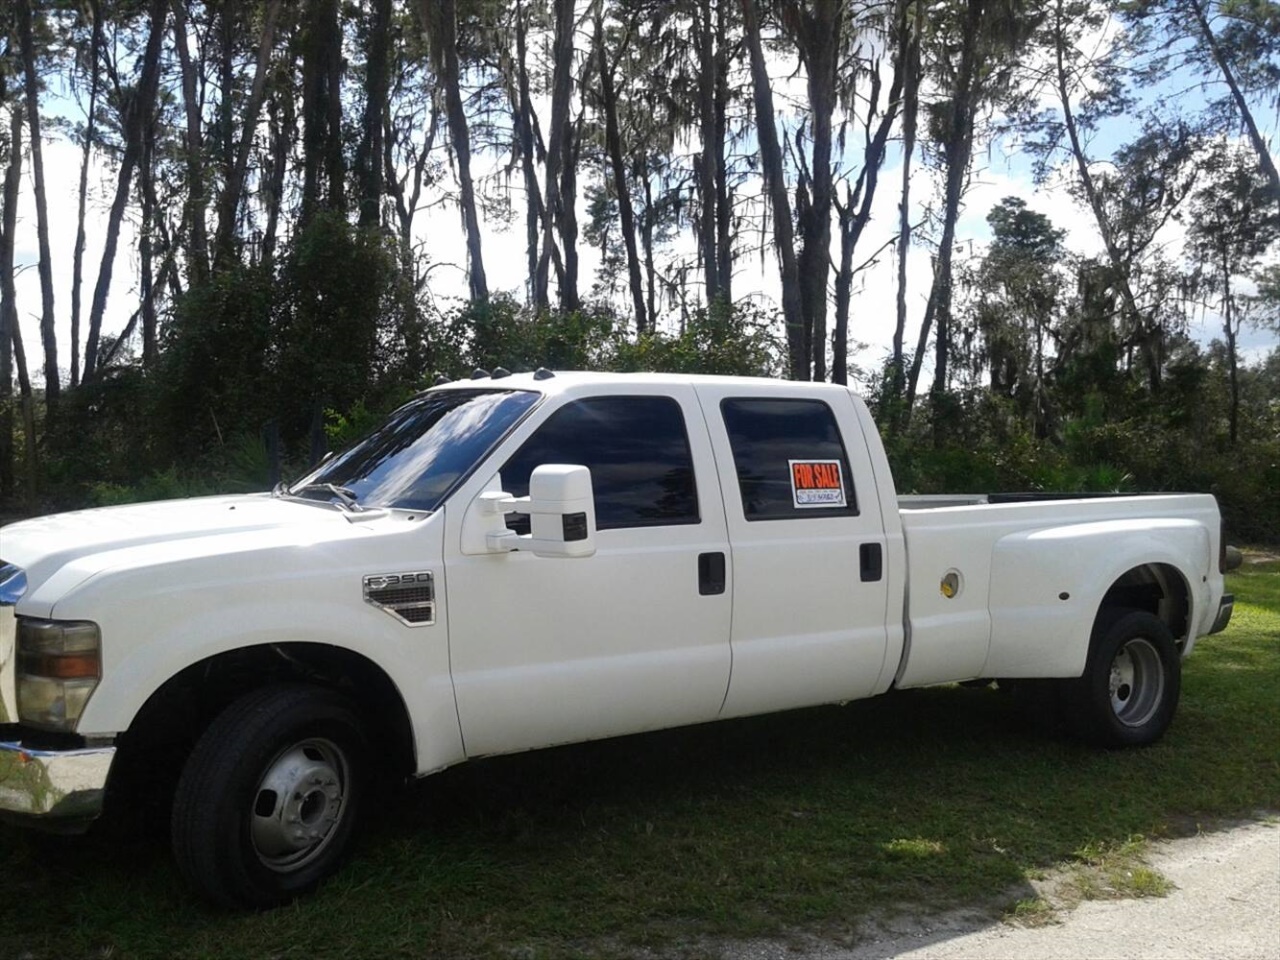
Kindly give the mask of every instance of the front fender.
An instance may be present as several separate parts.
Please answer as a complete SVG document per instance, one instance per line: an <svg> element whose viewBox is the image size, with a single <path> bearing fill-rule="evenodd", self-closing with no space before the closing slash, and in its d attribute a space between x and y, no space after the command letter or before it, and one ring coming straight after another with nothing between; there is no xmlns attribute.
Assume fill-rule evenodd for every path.
<svg viewBox="0 0 1280 960"><path fill-rule="evenodd" d="M76 731L87 736L111 736L126 730L153 693L186 668L229 651L262 645L300 643L323 644L353 651L379 667L398 690L411 719L420 772L443 767L464 757L449 668L447 597L443 582L442 512L417 523L386 523L336 539L278 544L246 543L238 553L226 550L176 559L144 547L118 552L110 569L85 583L54 606L55 618L95 620L102 630L102 679L86 706ZM411 626L364 600L363 578L407 571L434 571L438 585L435 623Z"/></svg>

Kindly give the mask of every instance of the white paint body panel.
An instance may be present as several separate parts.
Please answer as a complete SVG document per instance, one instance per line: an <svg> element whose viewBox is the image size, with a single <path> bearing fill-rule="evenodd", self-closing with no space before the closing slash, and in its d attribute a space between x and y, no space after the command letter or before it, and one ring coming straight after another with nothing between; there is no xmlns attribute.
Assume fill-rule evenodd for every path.
<svg viewBox="0 0 1280 960"><path fill-rule="evenodd" d="M420 774L475 756L874 695L889 689L982 677L1060 677L1080 674L1101 596L1126 570L1157 563L1184 582L1190 599L1183 653L1211 627L1224 586L1217 564L1220 519L1213 497L1195 495L987 504L974 497L897 499L885 454L865 404L842 387L735 378L570 374L539 382L520 374L493 386L541 392L541 402L477 467L438 512L425 517L400 511L348 515L331 506L254 496L213 498L80 512L19 523L0 530L0 557L25 569L30 586L15 608L19 616L93 620L103 629L103 679L87 705L78 732L107 737L127 729L141 706L165 681L192 664L240 647L299 642L329 644L358 652L383 670L402 696L413 730ZM489 550L472 508L481 492L500 489L500 466L553 411L577 398L655 394L676 399L684 414L696 475L699 523L597 531L595 556L551 559ZM719 402L727 397L815 398L832 407L843 437L859 508L858 516L746 522ZM362 577L404 570L434 573L436 623L412 628L362 600ZM725 554L725 591L705 596L699 593L698 555ZM882 550L882 579L863 583L858 572L861 545ZM941 578L954 569L963 586L951 600L940 593Z"/></svg>
<svg viewBox="0 0 1280 960"><path fill-rule="evenodd" d="M464 533L479 494L498 486L497 471L552 413L577 398L607 395L674 397L683 409L694 464L710 463L711 451L693 388L624 382L611 388L566 389L548 400L496 449L485 465L452 499L461 509L450 508L445 560L450 606L449 626L453 677L467 754L475 757L715 719L723 702L730 675L730 589L720 596L699 596L696 559L701 552L729 552L724 516L712 472L697 477L700 523L599 531L594 557L547 560L525 553L479 554Z"/></svg>
<svg viewBox="0 0 1280 960"><path fill-rule="evenodd" d="M415 519L394 511L364 523L352 523L330 505L291 502L256 496L210 498L81 512L14 524L0 531L0 556L30 570L47 570L49 561L28 561L47 543L60 543L60 567L42 582L36 582L16 608L18 615L96 621L102 630L103 679L89 701L79 725L79 733L100 737L124 731L151 694L185 667L229 650L263 644L324 643L353 650L377 664L397 687L411 716L420 770L439 769L463 757L449 674L447 636L434 628L408 628L362 599L362 579L367 574L440 568L444 515ZM245 523L244 516L274 515L275 523ZM438 590L437 619L447 616L447 598ZM58 584L74 584L53 597Z"/></svg>
<svg viewBox="0 0 1280 960"><path fill-rule="evenodd" d="M733 676L721 716L732 717L868 696L875 692L889 650L888 623L892 620L887 578L861 583L859 571L859 547L867 543L885 547L886 536L872 468L851 393L792 384L737 384L700 386L698 392L711 432L733 557ZM859 509L857 516L750 521L745 518L732 450L721 420L720 405L725 399L794 398L821 399L830 406L844 439Z"/></svg>
<svg viewBox="0 0 1280 960"><path fill-rule="evenodd" d="M1216 564L1219 529L1217 503L1208 495L1165 495L945 507L931 510L901 510L908 551L910 645L897 684L906 687L984 677L1076 677L1083 671L1092 624L1104 594L1125 572L1148 563L1175 567L1186 585L1192 606L1183 654L1211 627L1224 586ZM940 591L941 579L952 569L961 574L963 587L959 595L949 600Z"/></svg>

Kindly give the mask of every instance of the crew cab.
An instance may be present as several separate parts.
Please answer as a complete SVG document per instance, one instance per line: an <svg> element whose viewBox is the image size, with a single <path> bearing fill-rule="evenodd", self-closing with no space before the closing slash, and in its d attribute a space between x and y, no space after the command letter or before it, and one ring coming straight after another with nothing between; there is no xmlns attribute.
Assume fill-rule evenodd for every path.
<svg viewBox="0 0 1280 960"><path fill-rule="evenodd" d="M154 503L45 516L0 528L0 809L7 818L66 829L86 827L147 766L178 755L170 828L179 871L204 895L225 903L264 907L298 897L334 871L346 853L376 772L422 777L470 758L865 697L922 685L988 680L1038 685L1081 735L1106 746L1150 744L1167 730L1179 698L1180 660L1231 617L1218 508L1212 495L1145 495L1101 498L897 497L887 458L865 403L843 386L743 378L539 372L449 382L416 396L369 436L273 492Z"/></svg>

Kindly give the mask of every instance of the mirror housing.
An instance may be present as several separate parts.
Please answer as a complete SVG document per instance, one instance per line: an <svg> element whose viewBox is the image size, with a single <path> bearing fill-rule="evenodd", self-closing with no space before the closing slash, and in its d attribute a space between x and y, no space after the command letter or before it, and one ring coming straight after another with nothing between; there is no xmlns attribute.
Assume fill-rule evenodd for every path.
<svg viewBox="0 0 1280 960"><path fill-rule="evenodd" d="M481 515L487 519L485 535L486 547L493 552L529 551L540 557L563 558L589 557L595 554L595 517L593 491L589 468L579 465L547 464L535 468L530 477L529 497L515 498L502 491L489 491L481 494L477 501ZM522 536L506 528L502 517L511 512L529 514L531 534Z"/></svg>

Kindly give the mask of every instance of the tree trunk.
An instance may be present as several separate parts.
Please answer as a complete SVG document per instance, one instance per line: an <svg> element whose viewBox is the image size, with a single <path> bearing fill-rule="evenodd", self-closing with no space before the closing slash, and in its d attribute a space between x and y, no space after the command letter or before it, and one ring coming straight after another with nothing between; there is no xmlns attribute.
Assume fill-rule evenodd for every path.
<svg viewBox="0 0 1280 960"><path fill-rule="evenodd" d="M711 0L699 0L694 16L693 38L699 57L697 84L699 120L703 148L696 162L698 189L698 221L699 243L707 304L713 303L721 297L718 250L716 180L716 119L717 59L715 55Z"/></svg>
<svg viewBox="0 0 1280 960"><path fill-rule="evenodd" d="M649 320L648 332L655 333L657 316L656 309L656 292L657 285L654 252L654 237L655 219L651 181L646 159L642 179L645 201L644 213L641 219L641 242L644 258L646 282L646 307Z"/></svg>
<svg viewBox="0 0 1280 960"><path fill-rule="evenodd" d="M806 349L805 326L801 301L799 272L794 250L794 236L781 150L775 125L772 92L760 36L759 20L756 0L741 0L744 14L744 33L749 50L762 170L773 214L774 244L780 262L783 313L787 339L791 379L808 380L810 376L809 354Z"/></svg>
<svg viewBox="0 0 1280 960"><path fill-rule="evenodd" d="M20 391L25 449L26 484L25 489L27 504L34 503L37 475L34 400L17 313L14 277L14 252L16 237L16 219L21 183L23 112L16 102L12 105L10 124L11 155L4 182L3 208L0 214L0 300L0 381L0 495L11 496L14 489L14 462L12 408L12 374L16 372ZM0 94L6 93L4 76L0 76Z"/></svg>
<svg viewBox="0 0 1280 960"><path fill-rule="evenodd" d="M457 51L456 24L456 0L421 0L427 21L435 24L442 53L440 79L445 91L446 110L453 149L458 168L461 202L468 251L470 296L472 300L485 301L489 295L483 262L480 229L471 171L469 134L460 86L460 70Z"/></svg>
<svg viewBox="0 0 1280 960"><path fill-rule="evenodd" d="M1223 327L1227 340L1230 396L1229 401L1229 442L1234 448L1238 439L1239 396L1238 359L1237 342L1238 322L1233 315L1233 298L1230 287L1231 267L1225 247L1222 252L1223 316Z"/></svg>
<svg viewBox="0 0 1280 960"><path fill-rule="evenodd" d="M555 242L553 229L561 216L561 173L570 133L569 106L572 84L573 33L575 6L574 0L555 0L556 21L553 51L554 64L550 126L547 146L546 175L542 245L535 282L535 306L541 310L549 306L549 271L551 250Z"/></svg>
<svg viewBox="0 0 1280 960"><path fill-rule="evenodd" d="M300 227L309 222L320 209L345 211L344 166L342 156L341 105L340 85L342 64L338 0L312 0L304 33L303 76L303 112L304 182Z"/></svg>
<svg viewBox="0 0 1280 960"><path fill-rule="evenodd" d="M36 435L35 407L34 394L20 328L16 323L12 328L12 336L14 364L19 384L23 422L26 473L25 496L28 507L34 506L38 483L38 451Z"/></svg>
<svg viewBox="0 0 1280 960"><path fill-rule="evenodd" d="M78 190L77 231L73 255L73 266L71 300L70 386L74 388L80 383L80 337L83 265L86 242L86 215L88 176L93 144L96 134L97 100L99 85L99 60L103 42L100 4L99 0L90 0L89 7L90 15L93 19L90 55L89 103Z"/></svg>
<svg viewBox="0 0 1280 960"><path fill-rule="evenodd" d="M937 286L937 264L935 260L934 267L935 278L926 307L908 377L905 393L905 401L904 422L909 420L917 389L935 313L935 298Z"/></svg>
<svg viewBox="0 0 1280 960"><path fill-rule="evenodd" d="M516 47L517 101L515 113L516 136L521 156L522 173L526 198L526 234L527 288L530 294L535 292L539 258L539 240L543 214L540 189L535 168L535 144L532 121L532 109L528 74L526 41L528 24L528 15L522 3L517 2L516 19Z"/></svg>
<svg viewBox="0 0 1280 960"><path fill-rule="evenodd" d="M889 393L891 411L899 410L905 386L905 370L904 343L907 309L907 264L911 238L910 195L911 164L916 140L921 66L921 18L919 0L905 0L900 22L905 50L903 113L903 130L901 196L899 207L899 231L897 249L897 284L895 329L893 338ZM891 428L897 425L898 415L895 411L889 420ZM909 22L908 7L914 12L914 23Z"/></svg>
<svg viewBox="0 0 1280 960"><path fill-rule="evenodd" d="M218 31L217 44L217 67L221 97L218 104L217 145L224 177L229 179L234 162L235 150L235 126L234 105L236 38L240 28L238 16L241 0L221 0L217 4Z"/></svg>
<svg viewBox="0 0 1280 960"><path fill-rule="evenodd" d="M0 501L8 501L14 493L13 406L13 362L14 336L18 323L14 274L17 211L21 182L23 113L14 103L10 116L10 154L5 176L0 212ZM4 80L0 77L0 94L6 94Z"/></svg>
<svg viewBox="0 0 1280 960"><path fill-rule="evenodd" d="M277 106L274 97L270 107L272 139L271 168L266 190L267 220L263 235L261 254L263 264L268 265L273 261L288 162L296 131L296 117L293 97L286 93L277 114Z"/></svg>
<svg viewBox="0 0 1280 960"><path fill-rule="evenodd" d="M630 191L622 150L617 113L617 99L613 81L613 70L608 62L602 16L597 8L595 30L601 86L600 92L603 111L605 115L605 138L614 184L614 190L618 201L622 235L627 257L628 276L637 334L643 334L647 327L643 288Z"/></svg>
<svg viewBox="0 0 1280 960"><path fill-rule="evenodd" d="M1228 62L1212 31L1201 4L1196 0L1185 0L1196 22L1204 41L1227 83L1249 137L1270 184L1273 197L1280 197L1280 176L1267 145L1260 133L1251 111Z"/></svg>
<svg viewBox="0 0 1280 960"><path fill-rule="evenodd" d="M840 225L841 245L840 263L836 280L835 325L833 343L832 383L848 385L848 355L847 346L849 313L851 300L853 271L853 256L856 244L852 227L854 198L846 182L846 199L843 205L837 204Z"/></svg>
<svg viewBox="0 0 1280 960"><path fill-rule="evenodd" d="M345 212L347 207L345 195L346 185L343 145L341 81L344 63L342 50L343 34L340 18L341 4L335 1L332 6L332 17L326 13L323 54L323 62L326 73L326 92L325 105L327 110L326 125L327 132L325 160L329 211Z"/></svg>
<svg viewBox="0 0 1280 960"><path fill-rule="evenodd" d="M175 274L173 249L169 249L165 254L158 272L154 274L143 274L140 278L140 285L143 291L139 307L131 315L120 335L112 341L111 347L103 352L100 363L100 369L108 369L120 353L125 343L131 338L141 318L146 324L146 315L149 310L152 314L154 324L155 302L159 298L159 293ZM155 258L149 255L148 266Z"/></svg>
<svg viewBox="0 0 1280 960"><path fill-rule="evenodd" d="M812 353L812 378L820 381L826 379L827 321L827 283L830 265L831 213L833 204L832 143L832 115L835 104L835 88L840 37L844 17L842 4L818 2L811 13L800 13L801 23L799 33L804 51L807 70L807 86L813 142L810 169L810 202L800 218L803 246L798 263L804 321Z"/></svg>
<svg viewBox="0 0 1280 960"><path fill-rule="evenodd" d="M366 98L362 119L361 141L357 150L356 163L361 192L359 200L359 224L363 227L375 227L381 224L381 201L383 194L383 116L388 98L390 63L390 42L391 0L373 0L366 68Z"/></svg>
<svg viewBox="0 0 1280 960"><path fill-rule="evenodd" d="M1115 240L1113 227L1106 214L1083 148L1072 104L1071 92L1068 88L1068 78L1063 47L1069 42L1065 30L1064 0L1057 0L1055 8L1055 43L1056 85L1074 160L1089 204L1119 283L1127 312L1137 322L1137 310L1126 268Z"/></svg>
<svg viewBox="0 0 1280 960"><path fill-rule="evenodd" d="M559 231L563 248L563 274L560 279L560 304L562 311L569 313L579 310L581 306L578 293L579 261L577 250L578 227L576 217L576 174L581 142L581 118L576 122L570 125L566 133L565 153L562 164L561 177L559 218Z"/></svg>
<svg viewBox="0 0 1280 960"><path fill-rule="evenodd" d="M894 59L894 68L884 112L867 144L864 162L857 184L842 207L838 205L841 239L841 263L836 286L836 328L834 337L832 381L847 385L848 375L847 370L848 324L853 274L853 256L869 220L890 133L901 104L905 58L901 46ZM868 125L879 107L879 71L873 83L868 112Z"/></svg>
<svg viewBox="0 0 1280 960"><path fill-rule="evenodd" d="M725 303L732 303L732 247L733 217L732 200L729 189L725 152L728 132L727 115L729 96L728 76L729 66L729 47L726 39L725 12L727 1L716 3L716 56L715 61L716 81L713 124L713 168L716 197L718 290Z"/></svg>
<svg viewBox="0 0 1280 960"><path fill-rule="evenodd" d="M933 286L927 311L932 310L936 319L934 382L932 392L935 397L945 392L948 381L948 364L951 330L953 245L961 198L968 176L972 151L973 129L977 105L975 74L978 69L980 25L984 12L984 3L971 0L966 14L962 35L957 83L952 97L951 120L943 147L947 165L943 228Z"/></svg>
<svg viewBox="0 0 1280 960"><path fill-rule="evenodd" d="M158 354L157 327L157 314L155 304L153 261L154 246L152 233L158 214L159 205L156 198L154 178L155 128L153 124L148 123L139 170L139 180L142 197L140 236L140 287L143 349L142 353L144 369L154 369Z"/></svg>
<svg viewBox="0 0 1280 960"><path fill-rule="evenodd" d="M405 275L412 278L417 290L418 282L413 254L413 224L421 195L426 169L438 130L438 113L432 109L431 119L422 148L418 153L411 172L412 186L407 196L403 180L397 177L393 155L396 134L386 117L387 127L384 133L384 181L388 191L394 199L398 224L398 237L402 268Z"/></svg>
<svg viewBox="0 0 1280 960"><path fill-rule="evenodd" d="M40 328L44 356L45 396L46 407L51 416L59 397L60 381L58 367L54 293L49 235L49 221L42 152L41 120L39 110L39 80L36 69L31 0L18 0L17 7L18 30L25 83L25 99L28 123L35 199L39 258L38 271L41 285L42 305Z"/></svg>
<svg viewBox="0 0 1280 960"><path fill-rule="evenodd" d="M1072 154L1085 194L1105 247L1121 297L1123 313L1129 329L1129 336L1145 337L1146 322L1139 308L1130 280L1130 265L1125 261L1115 237L1115 229L1105 211L1084 150L1073 108L1066 67L1064 49L1068 43L1065 27L1064 0L1055 0L1055 38L1056 90L1059 97ZM1148 366L1149 380L1153 391L1160 389L1160 372L1158 366L1153 370ZM1149 350L1143 352L1149 357Z"/></svg>
<svg viewBox="0 0 1280 960"><path fill-rule="evenodd" d="M188 48L186 5L182 0L172 0L174 40L179 60L186 124L186 140L184 147L187 175L187 193L184 214L189 240L187 259L189 284L193 287L203 284L209 267L206 215L207 200L204 174L201 105L198 95L196 73Z"/></svg>
<svg viewBox="0 0 1280 960"><path fill-rule="evenodd" d="M150 121L158 87L160 54L165 27L167 4L162 0L151 0L151 25L138 83L122 107L123 113L121 120L125 135L125 147L120 163L115 196L109 214L103 252L90 314L83 379L90 380L96 373L100 334L110 288L121 223L129 197L132 176L141 153L144 125Z"/></svg>
<svg viewBox="0 0 1280 960"><path fill-rule="evenodd" d="M274 46L275 34L281 8L281 0L269 0L265 11L262 32L259 43L254 75L241 126L241 137L235 149L235 156L228 173L228 179L219 198L217 232L215 238L215 259L221 264L231 253L235 236L238 211L245 184L249 158L265 94L271 54Z"/></svg>

